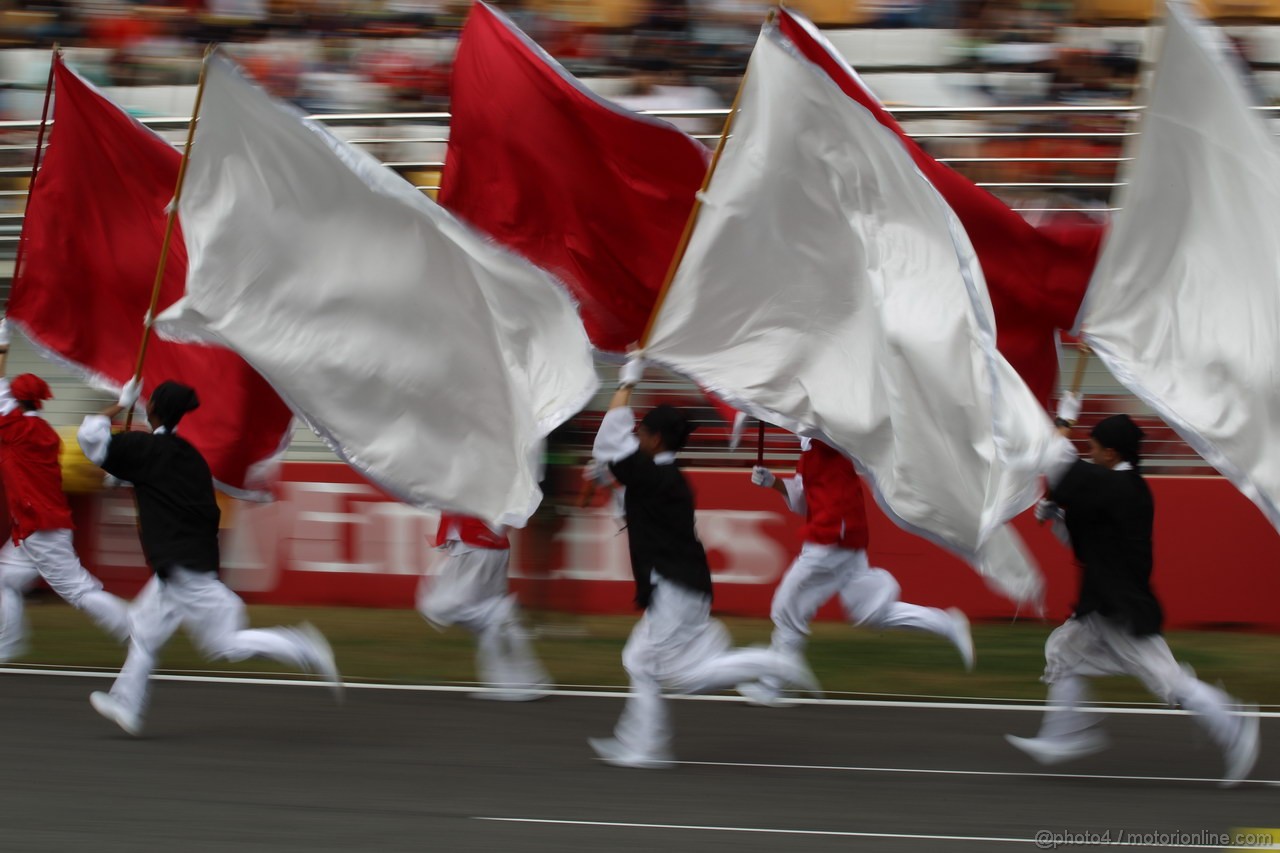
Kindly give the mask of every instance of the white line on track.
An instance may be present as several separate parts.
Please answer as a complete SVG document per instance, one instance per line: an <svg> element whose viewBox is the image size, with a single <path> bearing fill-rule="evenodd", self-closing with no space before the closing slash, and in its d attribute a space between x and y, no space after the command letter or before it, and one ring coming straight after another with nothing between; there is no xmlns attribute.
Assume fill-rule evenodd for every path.
<svg viewBox="0 0 1280 853"><path fill-rule="evenodd" d="M1030 706L1043 710L1045 703L1007 697L961 696L950 694L933 694L844 691L829 691L816 704L838 704L861 701L899 701L911 704L938 704L945 700L1002 708ZM623 696L618 685L564 683L556 685L556 691L562 695L594 695ZM159 671L162 675L232 677L243 676L248 679L261 681L262 670L223 670L181 669ZM56 673L63 670L73 675L108 674L114 676L118 671L118 667L96 667L90 668L53 664L35 664L22 671L37 673ZM1112 701L1096 706L1108 714L1120 708L1131 708L1165 710L1169 706L1155 701ZM414 689L433 690L440 689L478 691L486 688L482 682L454 681L447 685L423 685ZM1264 717L1273 709L1280 715L1280 705L1259 705L1265 711L1257 716ZM739 698L730 695L715 697L721 701L743 701ZM360 682L369 687L383 686L384 682ZM709 699L713 697L671 696L675 698ZM0 675L7 669L0 663ZM14 669L20 669L22 664L13 664ZM308 683L294 677L290 680ZM584 691L580 694L570 693L576 690Z"/></svg>
<svg viewBox="0 0 1280 853"><path fill-rule="evenodd" d="M1216 783L1219 779L1192 777L1166 777L1093 774L1067 774L1040 772L984 771L910 768L720 762L677 761L680 765L859 773L883 773L1108 780L1193 783ZM955 703L833 699L803 699L796 702L809 704L857 707L888 707L921 710L1044 711L1043 705L1018 705L975 703ZM291 678L244 677L180 674L156 674L151 677L158 681L254 686L328 688L326 681ZM470 685L439 685L345 682L344 687L349 690L373 690L439 693L477 693L496 689ZM0 675L30 675L52 677L114 679L116 671L27 668L0 666ZM624 698L629 694L615 690L571 690L557 689L550 694L555 697L594 698ZM1120 713L1154 715L1175 715L1187 712L1162 708L1099 708L1087 709L1099 713ZM675 696L670 698L685 700L743 702L740 696L718 695L714 696ZM1280 780L1253 780L1245 780L1246 785L1280 786ZM1259 712L1258 717L1280 718L1279 712ZM1021 842L1025 839L984 839L996 841ZM780 830L726 830L734 831L784 832ZM904 838L932 838L936 836L900 836Z"/></svg>
<svg viewBox="0 0 1280 853"><path fill-rule="evenodd" d="M789 701L789 705L889 708L929 710L1013 711L1042 713L1046 706L1042 703L1009 704L1004 702L959 701L953 702L922 702L918 701L820 698L797 698ZM294 677L239 677L231 675L200 675L177 673L162 673L151 676L154 680L176 682L230 684L287 687L328 687L328 682ZM480 693L501 690L477 685L451 685L358 682L344 682L345 689L449 693ZM26 675L104 679L117 677L117 670L88 670L54 669L0 665L0 675ZM1111 706L1099 705L1081 709L1088 713L1149 716L1186 716L1187 711L1160 706ZM550 692L553 697L625 699L628 691L615 688L589 690L556 688ZM666 698L682 701L745 703L743 697L727 694L709 695L672 695ZM1280 711L1256 711L1251 714L1260 718L1280 719Z"/></svg>
<svg viewBox="0 0 1280 853"><path fill-rule="evenodd" d="M674 761L677 765L741 768L862 773L880 773L1000 777L1018 777L1060 779L1079 779L1125 781L1192 783L1199 784L1220 782L1218 778L1150 776L1095 774L1079 774L1027 771L995 771L857 766L787 764L737 762L687 761ZM1241 785L1280 786L1280 780L1246 779Z"/></svg>
<svg viewBox="0 0 1280 853"><path fill-rule="evenodd" d="M738 833L803 836L835 837L942 842L972 842L1018 844L1045 849L1053 844L1044 837L977 836L859 831L812 830L771 828L600 821L544 819L511 817L477 816L473 819L482 821L602 828L639 829ZM1129 841L1121 839L1106 842L1107 846L1161 849L1222 850L1221 844L1180 844L1176 843L1154 844L1139 840ZM1250 849L1277 850L1280 846L1271 845Z"/></svg>

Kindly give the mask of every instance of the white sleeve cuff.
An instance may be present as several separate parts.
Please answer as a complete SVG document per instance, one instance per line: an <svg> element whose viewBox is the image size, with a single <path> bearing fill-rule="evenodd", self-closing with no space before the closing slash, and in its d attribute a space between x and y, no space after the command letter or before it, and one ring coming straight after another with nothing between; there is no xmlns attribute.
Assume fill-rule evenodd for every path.
<svg viewBox="0 0 1280 853"><path fill-rule="evenodd" d="M639 448L639 442L634 433L635 425L635 416L630 408L624 406L610 410L604 415L593 445L593 457L601 462L608 463L617 462L634 454Z"/></svg>
<svg viewBox="0 0 1280 853"><path fill-rule="evenodd" d="M92 414L85 417L77 433L77 440L86 457L96 465L101 466L106 461L108 447L111 440L111 419L101 414Z"/></svg>
<svg viewBox="0 0 1280 853"><path fill-rule="evenodd" d="M804 490L802 477L799 475L782 481L786 490L787 504L793 513L803 516L807 516L807 503Z"/></svg>
<svg viewBox="0 0 1280 853"><path fill-rule="evenodd" d="M1044 472L1050 491L1056 488L1072 465L1080 458L1072 441L1064 436L1058 436L1056 445L1053 449L1053 455Z"/></svg>
<svg viewBox="0 0 1280 853"><path fill-rule="evenodd" d="M7 377L0 376L0 415L7 414L16 408L18 404L12 395L9 381Z"/></svg>
<svg viewBox="0 0 1280 853"><path fill-rule="evenodd" d="M1051 531L1055 537L1066 547L1071 548L1072 544L1069 533L1064 520L1060 516L1052 519L1050 526Z"/></svg>

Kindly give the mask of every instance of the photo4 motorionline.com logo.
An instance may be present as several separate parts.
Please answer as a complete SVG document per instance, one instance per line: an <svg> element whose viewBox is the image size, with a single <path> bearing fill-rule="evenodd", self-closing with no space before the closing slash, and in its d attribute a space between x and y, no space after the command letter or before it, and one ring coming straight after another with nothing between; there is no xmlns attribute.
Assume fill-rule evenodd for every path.
<svg viewBox="0 0 1280 853"><path fill-rule="evenodd" d="M1082 831L1039 830L1034 839L1037 849L1050 850L1068 846L1100 846L1111 845L1140 846L1197 847L1202 846L1235 849L1280 850L1280 830L1258 829L1237 829L1226 832L1216 831L1155 831L1141 832L1124 830Z"/></svg>

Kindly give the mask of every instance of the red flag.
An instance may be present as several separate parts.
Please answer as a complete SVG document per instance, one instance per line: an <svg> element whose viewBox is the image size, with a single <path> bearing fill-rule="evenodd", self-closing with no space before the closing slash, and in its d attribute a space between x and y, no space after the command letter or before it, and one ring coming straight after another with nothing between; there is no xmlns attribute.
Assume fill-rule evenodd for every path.
<svg viewBox="0 0 1280 853"><path fill-rule="evenodd" d="M998 348L1042 403L1046 405L1057 384L1057 330L1072 328L1096 261L1104 227L1093 223L1060 224L1038 230L1001 201L945 165L936 161L914 142L871 94L844 60L810 22L784 7L778 17L780 31L811 61L823 69L848 96L870 111L878 122L899 136L919 169L947 201L965 227L982 266L996 318Z"/></svg>
<svg viewBox="0 0 1280 853"><path fill-rule="evenodd" d="M665 122L634 114L591 93L493 7L479 1L474 4L459 41L452 74L450 139L439 199L442 205L562 279L574 294L589 337L598 349L619 353L640 338L706 170L709 153L704 146Z"/></svg>
<svg viewBox="0 0 1280 853"><path fill-rule="evenodd" d="M124 113L58 60L55 73L54 127L35 191L28 203L22 238L25 244L22 266L13 285L7 315L46 354L75 368L97 387L119 389L133 372L161 248L168 204L173 195L181 156L168 143ZM144 393L169 378L195 387L203 404L183 420L182 434L202 452L220 486L233 495L264 497L269 469L288 441L292 414L267 383L236 355L225 349L152 339L143 369ZM186 249L175 229L158 305L159 312L182 296L187 266Z"/></svg>

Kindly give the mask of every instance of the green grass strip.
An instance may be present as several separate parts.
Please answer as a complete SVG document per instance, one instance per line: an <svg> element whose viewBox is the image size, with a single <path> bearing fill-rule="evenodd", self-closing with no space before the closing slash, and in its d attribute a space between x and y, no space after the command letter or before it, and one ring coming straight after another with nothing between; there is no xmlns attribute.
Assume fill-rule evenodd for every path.
<svg viewBox="0 0 1280 853"><path fill-rule="evenodd" d="M1031 621L1014 624L978 624L973 627L979 662L974 673L965 673L953 648L939 638L904 632L869 631L831 622L816 623L808 650L810 663L828 693L886 694L985 699L1040 700L1045 695L1041 677L1044 640L1055 625ZM248 609L253 627L311 621L330 638L345 679L402 683L448 684L474 681L474 645L469 633L457 628L440 633L410 610L253 606ZM619 654L636 617L579 616L559 613L525 613L526 624L535 631L537 652L559 685L626 686ZM1222 682L1231 694L1260 705L1280 705L1280 684L1275 666L1280 657L1280 636L1228 631L1181 631L1167 635L1175 655L1209 683ZM30 649L12 664L118 669L126 650L100 633L85 616L58 601L37 598L29 601ZM276 674L286 671L269 662L216 663L203 660L181 633L164 649L163 669ZM1104 702L1154 702L1132 678L1095 679L1096 697ZM767 643L771 626L765 619L724 619L738 645Z"/></svg>

